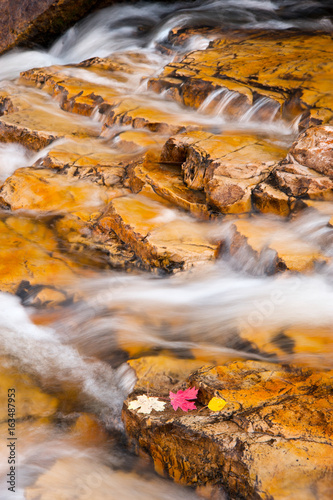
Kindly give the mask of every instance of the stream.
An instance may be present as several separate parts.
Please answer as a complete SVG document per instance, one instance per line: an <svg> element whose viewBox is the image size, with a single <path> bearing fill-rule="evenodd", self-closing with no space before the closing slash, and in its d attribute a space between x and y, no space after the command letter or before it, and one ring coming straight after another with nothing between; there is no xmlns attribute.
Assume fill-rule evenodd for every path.
<svg viewBox="0 0 333 500"><path fill-rule="evenodd" d="M55 264L53 274L46 279L48 287L61 287L68 298L54 308L36 307L34 293L24 292L12 294L8 278L0 295L1 403L3 408L8 384L14 383L17 392L18 472L15 494L7 495L7 449L2 444L0 455L0 500L97 500L190 499L201 498L190 488L183 487L157 475L146 457L136 457L127 447L120 416L123 402L135 385L135 374L125 361L132 356L165 354L181 358L195 357L209 364L238 359L276 360L276 351L268 347L264 354L234 334L242 330L255 344L263 332L296 331L297 347L292 352L285 348L279 358L282 363L293 362L316 368L333 368L333 263L333 235L328 223L333 213L330 203L324 204L321 212L307 211L295 219L285 220L273 215L258 215L256 223L263 231L275 228L275 241L296 237L302 242L319 248L329 263L324 269L319 265L305 274L269 272L272 256L268 248L257 261L246 248L193 272L184 271L171 276L146 270L126 271L102 268L92 256L87 265L75 253L60 249L68 264L62 267ZM51 65L62 66L66 76L105 87L160 112L168 112L179 122L189 122L211 132L238 135L257 134L271 144L287 151L298 134L298 121L277 119L277 108L270 99L264 99L233 117L226 111L235 98L235 92L219 91L211 94L196 111L148 89L147 81L161 72L164 66L188 52L205 49L214 36L194 33L183 45L172 46L167 34L175 28L205 26L212 28L283 30L295 28L307 31L332 30L329 2L270 0L206 0L192 2L119 4L93 14L69 30L48 49L16 49L0 57L0 90L11 90L30 114L47 113L47 120L55 123L68 121L70 128L89 128L92 137L100 136L104 123L97 111L90 117L67 113L43 90L26 86L17 78L22 71ZM32 255L30 269L48 267L47 257L57 243L49 233L48 217L65 213L68 201L50 200L50 210L43 213L37 209L1 211L1 268L13 265L13 275L18 276ZM65 148L70 139L60 139L38 151L29 150L19 143L0 143L0 183L5 182L18 168L30 166L44 158L54 145ZM134 71L121 74L99 75L83 67L66 66L92 57L121 57ZM202 230L214 239L229 238L233 216L202 223ZM119 134L131 127L115 124L102 134L101 151L116 155ZM160 222L188 221L193 217L166 204ZM83 185L83 195L71 211L98 210L101 200L86 196ZM13 230L16 238L29 234L22 250L13 244ZM1 413L3 434L7 428L5 416ZM134 150L128 153L129 158L140 153Z"/></svg>

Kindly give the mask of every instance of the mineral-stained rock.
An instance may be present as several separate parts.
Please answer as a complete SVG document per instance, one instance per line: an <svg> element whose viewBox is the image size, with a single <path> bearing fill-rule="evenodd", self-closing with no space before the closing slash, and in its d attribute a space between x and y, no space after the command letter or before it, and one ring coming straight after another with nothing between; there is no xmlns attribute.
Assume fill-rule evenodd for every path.
<svg viewBox="0 0 333 500"><path fill-rule="evenodd" d="M150 101L149 106L146 101L137 95L124 97L120 94L116 84L108 86L97 83L89 83L89 77L85 80L81 70L75 66L63 68L55 66L48 68L32 69L21 74L20 82L26 85L35 85L52 95L59 102L62 109L74 113L89 116L97 112L103 123L102 136L108 137L112 124L131 126L136 129L144 129L161 134L173 134L183 131L188 127L195 128L196 124L190 120L186 120L178 114L161 109L161 103ZM97 75L94 71L94 66L90 67L90 78L101 79L101 72L110 82L110 73L97 68Z"/></svg>
<svg viewBox="0 0 333 500"><path fill-rule="evenodd" d="M0 196L2 204L9 207L13 210L23 209L28 210L38 210L43 212L72 213L85 214L85 218L90 218L94 212L98 211L112 199L113 189L72 177L66 176L45 168L26 167L16 170L12 176L5 181L0 191Z"/></svg>
<svg viewBox="0 0 333 500"><path fill-rule="evenodd" d="M277 108L280 107L282 117L289 119L300 114L309 121L312 113L314 123L328 122L333 120L332 96L332 56L333 48L332 39L329 34L313 33L304 34L297 31L272 31L268 32L252 30L248 32L243 30L225 33L211 43L208 49L189 53L180 62L173 62L166 66L160 76L150 80L150 87L157 92L168 89L172 89L171 97L175 96L188 106L199 107L212 92L221 89L220 96L214 99L213 104L218 105L222 96L229 96L228 105L224 107L224 112L246 116L253 104L258 104L253 110L257 118L268 112L267 118L277 116Z"/></svg>
<svg viewBox="0 0 333 500"><path fill-rule="evenodd" d="M100 130L100 125L92 122L88 123L83 119L73 121L70 115L59 109L58 106L50 104L49 99L34 91L24 90L13 85L8 85L8 93L12 106L7 108L7 112L2 115L0 119L0 140L3 142L18 142L32 150L38 150L44 148L56 139L66 137L79 138L98 137Z"/></svg>
<svg viewBox="0 0 333 500"><path fill-rule="evenodd" d="M199 217L209 218L209 212L207 207L205 194L200 191L190 189L185 185L181 171L180 164L164 164L153 160L148 158L143 162L135 162L128 168L129 184L134 193L140 192L145 185L149 184L158 195L164 198L174 205L184 209Z"/></svg>
<svg viewBox="0 0 333 500"><path fill-rule="evenodd" d="M59 250L57 236L49 226L49 220L44 221L35 221L30 218L12 215L6 212L1 215L0 225L1 229L0 234L1 243L0 256L0 267L1 291L16 293L20 296L24 303L37 305L63 303L69 299L67 293L61 289L66 283L71 282L79 275L85 276L84 270L80 270L76 264Z"/></svg>
<svg viewBox="0 0 333 500"><path fill-rule="evenodd" d="M332 127L327 125L309 128L298 137L293 144L286 158L275 167L265 183L258 185L252 192L253 203L256 208L265 213L270 212L282 215L289 215L290 212L304 208L309 205L308 200L323 201L331 201L333 197L333 136Z"/></svg>
<svg viewBox="0 0 333 500"><path fill-rule="evenodd" d="M126 429L135 447L151 455L156 469L160 474L169 475L178 482L199 487L211 485L220 488L231 500L304 498L310 500L331 498L333 480L332 439L332 391L333 373L282 365L251 361L238 361L214 368L204 367L195 372L182 384L178 383L172 390L193 386L199 389L197 410L186 413L179 409L175 412L169 404L162 413L153 411L150 415L139 414L134 410L128 410L128 403L136 396L145 392L139 381L135 391L124 404L123 417ZM222 411L214 413L205 407L213 396L222 397L227 403ZM150 391L153 396L165 396L161 389Z"/></svg>
<svg viewBox="0 0 333 500"><path fill-rule="evenodd" d="M323 126L319 127L311 127L302 133L295 142L289 152L298 163L329 177L333 177L333 126Z"/></svg>
<svg viewBox="0 0 333 500"><path fill-rule="evenodd" d="M161 198L159 202L150 199L146 196L134 195L114 199L108 208L98 221L98 227L107 234L111 229L115 232L120 240L129 245L148 268L160 268L169 272L182 269L188 269L194 266L214 261L217 246L211 242L208 233L209 229L205 224L197 222L189 217L169 208Z"/></svg>
<svg viewBox="0 0 333 500"><path fill-rule="evenodd" d="M269 184L264 182L259 184L253 189L252 194L252 200L255 207L262 213L270 213L282 216L288 216L291 211L291 201L289 197L283 192Z"/></svg>
<svg viewBox="0 0 333 500"><path fill-rule="evenodd" d="M278 271L289 270L297 272L305 272L311 270L316 266L325 264L329 258L323 254L317 246L304 242L299 238L284 224L279 221L253 218L234 221L222 247L224 252L228 252L233 256L236 266L245 267L252 271L273 273Z"/></svg>
<svg viewBox="0 0 333 500"><path fill-rule="evenodd" d="M253 311L253 315L247 323L244 322L240 327L239 334L242 339L249 342L264 355L270 356L275 355L280 362L287 360L311 365L315 356L315 364L323 368L331 366L332 355L333 351L332 329L327 327L312 327L306 324L302 326L289 327L277 329L267 325L269 316L270 309L275 306L274 296L267 299L262 307ZM253 321L256 325L261 322L262 326L252 326ZM301 287L301 283L297 286Z"/></svg>
<svg viewBox="0 0 333 500"><path fill-rule="evenodd" d="M173 137L165 144L161 156L161 161L169 161L182 162L185 183L193 189L203 189L207 197L207 203L220 212L225 213L249 212L251 208L251 198L252 190L269 176L277 162L284 157L285 151L281 148L273 146L254 136L238 135L214 135L204 132L191 132Z"/></svg>
<svg viewBox="0 0 333 500"><path fill-rule="evenodd" d="M83 141L76 141L70 140L54 146L45 156L37 161L34 166L45 167L61 173L64 177L68 177L67 182L70 184L73 178L84 180L107 187L113 186L116 189L121 189L126 166L132 157L117 154L103 143L102 139L87 139Z"/></svg>
<svg viewBox="0 0 333 500"><path fill-rule="evenodd" d="M60 218L57 218L54 223L54 228L63 248L69 253L69 255L82 265L123 270L133 269L142 267L140 260L136 258L134 252L118 239L114 231L110 230L109 232L101 231L95 219L90 220L92 221L83 220L76 215L68 214Z"/></svg>
<svg viewBox="0 0 333 500"><path fill-rule="evenodd" d="M53 236L59 244L59 249L66 250L69 254L65 259L71 258L83 265L121 269L133 268L141 265L135 256L133 250L127 249L112 230L108 232L101 231L96 221L101 215L109 201L114 197L122 195L128 191L121 187L107 187L113 180L117 183L123 174L123 169L119 167L94 166L96 158L89 156L79 156L79 159L63 150L61 145L59 150L53 150L42 161L49 165L53 164L54 169L30 167L19 169L3 184L0 194L2 204L14 210L34 210L45 216L49 214L52 220L51 225L55 233ZM49 301L53 299L49 296L55 294L48 290ZM23 272L22 279L29 279L27 275ZM81 161L87 168L78 166ZM34 278L33 285L39 283ZM87 166L91 160L92 166ZM106 158L101 153L101 158Z"/></svg>

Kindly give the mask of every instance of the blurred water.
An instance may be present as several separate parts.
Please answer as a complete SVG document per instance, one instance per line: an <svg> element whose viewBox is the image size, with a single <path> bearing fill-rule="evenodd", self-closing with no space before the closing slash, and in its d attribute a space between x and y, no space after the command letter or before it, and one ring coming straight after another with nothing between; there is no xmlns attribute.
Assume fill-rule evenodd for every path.
<svg viewBox="0 0 333 500"><path fill-rule="evenodd" d="M36 385L66 401L67 413L59 413L44 428L41 422L28 422L20 452L20 481L16 499L75 499L80 491L80 500L118 499L127 500L155 499L160 500L197 498L194 493L158 478L144 462L137 473L129 474L125 464L132 464L133 458L118 442L79 446L67 431L66 422L77 417L83 410L95 415L104 430L121 432L120 410L135 381L133 373L123 362L133 342L145 351L148 346L155 354L162 350L176 355L201 357L203 361L240 358L275 359L277 352L271 339L293 327L295 352L282 348L278 354L281 361L304 363L311 366L333 368L332 302L333 298L333 268L328 266L325 275L319 267L303 276L287 273L271 276L265 274L273 255L268 250L256 261L245 247L236 256L224 258L211 268L167 278L141 274L103 273L87 280L77 280L68 286L68 293L81 298L76 303L59 307L54 316L29 309L29 297L21 304L17 297L0 293L0 352L14 369L32 376ZM192 2L119 4L95 13L69 30L47 50L14 50L0 57L0 81L15 79L22 71L35 67L75 63L92 57L119 56L131 64L131 53L142 55L142 60L133 62L134 74L102 77L80 67L63 69L65 74L99 85L115 88L123 95L134 96L143 103L149 99L149 105L207 129L264 132L270 141L289 146L297 129L297 123L282 123L275 120L277 106L266 98L256 102L252 108L244 110L236 120L228 117L228 108L239 94L223 89L213 92L197 111L185 109L175 102L148 92L146 86L147 77L154 76L178 53L206 48L210 37L194 36L183 46L174 47L168 38L170 30L180 27L217 26L222 28L332 30L332 6L330 1L308 0L208 0ZM313 245L327 258L333 255L332 230L328 225L332 210L329 206L320 216L309 211L288 224L288 231L306 243ZM4 180L18 168L31 165L47 153L48 148L34 155L19 144L0 144L0 181ZM262 217L259 223L275 229L276 239L285 239L285 223L276 218ZM212 236L227 241L231 230L228 223L212 225ZM4 475L8 469L0 469L0 500L8 500ZM261 351L253 347L259 339L258 331L268 332ZM162 43L174 50L172 55L160 52L157 46ZM165 210L164 222L173 220L175 211ZM62 116L57 103L53 105L54 116ZM2 82L4 86L21 91L14 83ZM309 335L316 344L315 352L308 343ZM35 490L28 490L36 481ZM48 325L38 327L35 322Z"/></svg>

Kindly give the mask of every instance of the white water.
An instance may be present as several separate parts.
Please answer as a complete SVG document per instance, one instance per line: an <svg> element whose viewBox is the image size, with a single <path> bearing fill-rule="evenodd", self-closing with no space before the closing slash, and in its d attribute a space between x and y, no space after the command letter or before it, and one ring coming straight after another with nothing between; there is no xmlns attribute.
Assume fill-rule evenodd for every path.
<svg viewBox="0 0 333 500"><path fill-rule="evenodd" d="M133 373L116 359L113 353L134 343L187 355L193 349L210 358L262 357L243 341L254 337L258 329L272 331L272 336L291 327L298 328L300 332L297 343L306 347L307 339L301 332L311 329L314 339L320 327L328 330L328 341L314 352L281 353L282 361L301 361L316 367L333 367L332 327L333 269L329 268L324 276L319 269L303 277L288 274L266 277L262 272L272 255L268 252L256 264L245 250L237 259L221 262L203 273L191 273L169 278L107 274L72 286L68 291L84 297L76 304L58 310L60 319L47 328L37 326L30 320L28 312L15 297L0 293L0 351L17 370L30 374L41 387L53 393L66 395L67 386L75 386L79 395L79 402L87 412L94 413L108 429L121 429L120 412L123 401L134 383ZM20 72L34 67L74 63L96 56L123 55L130 51L146 56L147 62L135 63L136 73L117 81L119 91L149 99L150 105L211 129L265 131L274 142L279 135L284 143L289 143L298 127L294 124L284 124L274 119L278 109L265 100L259 101L232 123L225 113L238 94L222 89L211 93L197 113L148 92L144 78L157 74L172 57L160 53L156 48L157 43L171 44L167 39L170 28L205 23L210 26L285 29L295 27L332 30L332 24L325 13L317 18L301 13L319 2L288 2L289 9L295 16L289 16L285 2L249 0L212 0L204 2L169 4L123 4L108 8L90 17L68 31L47 50L14 50L0 58L0 80L16 78ZM124 450L119 458L112 446L81 447L70 441L65 431L49 423L45 430L32 422L20 450L20 488L14 500L27 498L25 489L59 460L68 459L69 463L59 470L55 469L52 481L39 487L32 498L37 498L45 492L48 498L74 499L81 492L80 500L118 499L127 500L155 499L160 500L197 498L194 494L140 470L136 476L127 475L122 470L132 458ZM333 254L331 230L327 226L329 215L315 216L307 212L303 218L290 222L290 230L302 240L320 247L327 257ZM34 163L47 149L34 156L17 144L0 144L0 176L2 181L17 168ZM95 76L83 68L69 68L67 73L97 84L114 87L115 79ZM183 47L172 48L179 52L204 49L210 41L204 37L194 37ZM4 476L8 469L1 469L0 500L8 500ZM267 107L272 108L270 118L263 123L258 116ZM213 229L217 235L227 234L230 228L228 224ZM76 418L74 413L58 416L60 422ZM271 345L266 345L266 356L275 355ZM169 222L174 214L171 209L164 214Z"/></svg>

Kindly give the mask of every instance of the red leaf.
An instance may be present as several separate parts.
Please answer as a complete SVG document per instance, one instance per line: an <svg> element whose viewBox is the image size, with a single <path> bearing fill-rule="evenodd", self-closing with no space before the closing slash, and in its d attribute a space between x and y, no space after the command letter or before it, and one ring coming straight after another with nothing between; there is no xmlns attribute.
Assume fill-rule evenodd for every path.
<svg viewBox="0 0 333 500"><path fill-rule="evenodd" d="M170 396L171 404L176 411L179 408L186 412L189 410L193 410L196 409L194 402L187 401L196 399L198 391L194 386L193 388L189 388L184 391L180 389L176 394L170 391L169 396Z"/></svg>

